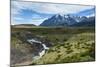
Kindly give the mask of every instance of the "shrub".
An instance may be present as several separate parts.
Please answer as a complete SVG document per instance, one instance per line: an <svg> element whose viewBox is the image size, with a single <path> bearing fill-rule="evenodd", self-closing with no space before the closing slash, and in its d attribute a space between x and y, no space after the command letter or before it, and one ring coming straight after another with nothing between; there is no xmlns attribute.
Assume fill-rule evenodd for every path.
<svg viewBox="0 0 100 67"><path fill-rule="evenodd" d="M71 49L66 51L67 53L68 54L73 52L73 50Z"/></svg>
<svg viewBox="0 0 100 67"><path fill-rule="evenodd" d="M56 50L50 49L49 48L48 53L53 52Z"/></svg>
<svg viewBox="0 0 100 67"><path fill-rule="evenodd" d="M61 56L60 54L56 57L55 61L59 60Z"/></svg>
<svg viewBox="0 0 100 67"><path fill-rule="evenodd" d="M66 37L65 39L64 37L63 41L67 41Z"/></svg>
<svg viewBox="0 0 100 67"><path fill-rule="evenodd" d="M42 34L49 34L47 32L43 32Z"/></svg>
<svg viewBox="0 0 100 67"><path fill-rule="evenodd" d="M54 40L59 41L59 39L57 38Z"/></svg>
<svg viewBox="0 0 100 67"><path fill-rule="evenodd" d="M60 51L57 51L57 53L60 53Z"/></svg>

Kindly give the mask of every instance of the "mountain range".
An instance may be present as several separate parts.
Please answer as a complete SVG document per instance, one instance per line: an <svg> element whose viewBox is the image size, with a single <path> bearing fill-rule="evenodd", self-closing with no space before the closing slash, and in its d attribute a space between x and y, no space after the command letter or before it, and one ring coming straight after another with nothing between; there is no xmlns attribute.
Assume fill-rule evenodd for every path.
<svg viewBox="0 0 100 67"><path fill-rule="evenodd" d="M57 14L55 15L54 15L51 17L43 21L40 25L41 26L95 26L95 16L85 17L87 16L79 16L69 15L65 15Z"/></svg>

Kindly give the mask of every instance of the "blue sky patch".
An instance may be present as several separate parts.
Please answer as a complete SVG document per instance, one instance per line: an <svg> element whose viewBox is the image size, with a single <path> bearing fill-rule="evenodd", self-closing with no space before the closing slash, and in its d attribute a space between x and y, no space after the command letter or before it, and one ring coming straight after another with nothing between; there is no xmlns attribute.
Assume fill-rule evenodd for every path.
<svg viewBox="0 0 100 67"><path fill-rule="evenodd" d="M68 15L66 14L71 14L81 16L93 16L95 12L95 6L78 5L66 4L62 4L48 3L29 2L14 1L11 1L11 24L33 24L38 25L40 24L45 20L50 17L56 14L64 14Z"/></svg>

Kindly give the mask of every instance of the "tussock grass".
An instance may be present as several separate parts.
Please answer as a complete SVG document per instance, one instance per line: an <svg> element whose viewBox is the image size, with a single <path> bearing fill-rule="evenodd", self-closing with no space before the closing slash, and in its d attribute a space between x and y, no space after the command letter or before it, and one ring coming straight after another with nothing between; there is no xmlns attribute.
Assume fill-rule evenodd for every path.
<svg viewBox="0 0 100 67"><path fill-rule="evenodd" d="M95 29L91 27L83 28L82 27L78 28L41 28L43 27L39 28L35 28L35 27L33 28L14 28L13 27L12 32L16 32L17 30L17 32L28 31L32 32L34 36L35 35L42 36L49 40L49 41L53 43L53 45L46 53L43 57L36 61L33 61L32 65L33 63L33 65L36 64L47 64L62 63L66 63L79 62L94 61L95 59ZM12 46L14 45L18 47L18 48L21 46L17 46L16 42L17 43L20 43L20 41L18 41L18 39L13 36L12 37Z"/></svg>

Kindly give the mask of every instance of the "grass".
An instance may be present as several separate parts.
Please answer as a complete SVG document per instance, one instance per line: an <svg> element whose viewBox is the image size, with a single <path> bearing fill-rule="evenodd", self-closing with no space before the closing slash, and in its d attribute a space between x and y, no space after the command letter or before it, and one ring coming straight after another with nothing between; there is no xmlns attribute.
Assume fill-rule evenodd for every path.
<svg viewBox="0 0 100 67"><path fill-rule="evenodd" d="M29 31L33 33L33 35L39 36L43 36L44 38L49 40L49 41L53 43L53 45L46 53L43 57L36 61L33 61L32 65L33 63L33 65L36 64L47 64L62 63L67 63L78 62L93 61L95 60L95 29L92 27L76 27L72 28L74 27L64 28L58 28L40 27L36 28L38 27L34 28L36 27L32 28L12 28L12 32L18 32ZM15 42L19 42L18 41L15 36L12 36L11 44L12 42L15 46L16 45Z"/></svg>

